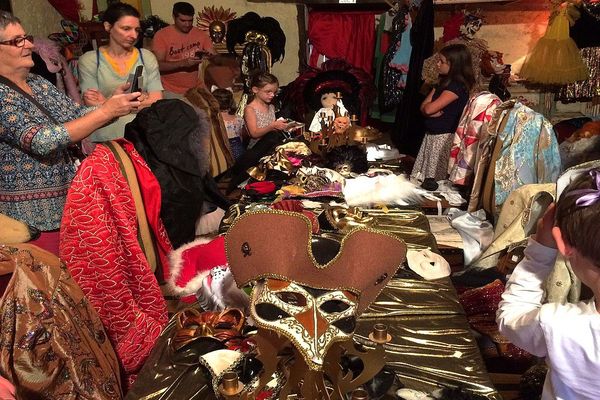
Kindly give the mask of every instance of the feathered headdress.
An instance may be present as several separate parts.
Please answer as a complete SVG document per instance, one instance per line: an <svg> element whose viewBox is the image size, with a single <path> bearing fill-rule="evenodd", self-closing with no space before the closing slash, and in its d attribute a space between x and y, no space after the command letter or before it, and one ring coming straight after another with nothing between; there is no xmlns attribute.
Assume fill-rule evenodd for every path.
<svg viewBox="0 0 600 400"><path fill-rule="evenodd" d="M361 124L366 123L367 111L376 96L376 89L369 74L362 69L354 67L341 59L330 59L323 63L321 69L310 68L287 86L284 103L292 104L295 112L294 118L303 121L309 107L316 111L321 108L320 95L326 92L342 92L344 105L352 113L360 114Z"/></svg>
<svg viewBox="0 0 600 400"><path fill-rule="evenodd" d="M261 17L257 14L253 12L248 12L241 17L231 20L227 26L226 44L230 53L235 53L235 45L246 43L246 34L250 31L254 31L262 34L266 36L268 40L266 44L271 53L271 62L282 61L285 55L285 49L286 37L278 21L271 17Z"/></svg>
<svg viewBox="0 0 600 400"><path fill-rule="evenodd" d="M201 12L199 11L196 19L196 23L197 27L204 31L208 31L211 24L215 21L220 21L227 25L231 21L235 18L237 12L232 12L230 8L224 9L222 6L218 8L215 6L206 7L206 5Z"/></svg>

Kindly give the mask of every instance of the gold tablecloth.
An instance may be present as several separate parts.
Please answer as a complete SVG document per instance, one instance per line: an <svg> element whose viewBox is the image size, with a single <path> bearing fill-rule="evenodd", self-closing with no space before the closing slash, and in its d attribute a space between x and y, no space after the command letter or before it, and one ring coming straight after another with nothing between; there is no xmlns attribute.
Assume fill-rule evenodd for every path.
<svg viewBox="0 0 600 400"><path fill-rule="evenodd" d="M478 348L456 294L449 279L433 281L424 281L417 279L394 278L371 306L360 318L355 335L356 340L368 346L373 344L367 338L375 323L382 323L388 325L388 331L392 336L392 341L386 345L387 367L392 369L402 384L407 387L428 392L440 386L461 386L467 390L494 400L501 398L491 383Z"/></svg>
<svg viewBox="0 0 600 400"><path fill-rule="evenodd" d="M407 387L428 392L444 385L453 387L460 386L470 391L494 400L501 398L490 381L478 348L452 284L448 278L427 282L405 267L400 270L365 313L360 317L355 334L356 340L369 346L368 335L375 323L385 323L394 339L386 345L387 366L394 371L401 383ZM163 333L127 399L174 399L185 392L191 398L213 398L200 375L200 368L194 364L192 353L190 361L184 359L189 355L177 357L186 360L182 362L167 361L174 355L168 354L168 337L172 322ZM364 210L377 218L376 228L398 233L406 241L409 248L427 247L438 250L427 219L418 211L393 209L386 212L379 210ZM324 236L340 239L342 235L325 232Z"/></svg>

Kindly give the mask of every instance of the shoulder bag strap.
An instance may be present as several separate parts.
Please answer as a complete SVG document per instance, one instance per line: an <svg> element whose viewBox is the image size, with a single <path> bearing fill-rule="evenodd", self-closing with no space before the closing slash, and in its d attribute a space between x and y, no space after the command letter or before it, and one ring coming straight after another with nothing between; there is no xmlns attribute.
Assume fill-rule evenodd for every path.
<svg viewBox="0 0 600 400"><path fill-rule="evenodd" d="M60 124L49 112L46 107L41 104L32 96L19 87L12 81L5 77L0 75L0 83L2 83L19 93L27 99L37 107L41 111L52 121L57 124Z"/></svg>
<svg viewBox="0 0 600 400"><path fill-rule="evenodd" d="M129 156L121 146L120 144L114 141L110 141L102 143L112 152L119 164L122 172L128 184L134 201L138 225L138 241L144 253L153 273L155 273L158 265L158 259L154 245L154 241L149 226L135 169Z"/></svg>

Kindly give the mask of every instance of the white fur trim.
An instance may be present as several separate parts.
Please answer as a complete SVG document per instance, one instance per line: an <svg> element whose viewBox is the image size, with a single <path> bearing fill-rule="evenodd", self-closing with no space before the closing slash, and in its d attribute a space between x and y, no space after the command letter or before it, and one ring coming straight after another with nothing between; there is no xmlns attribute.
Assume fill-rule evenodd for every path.
<svg viewBox="0 0 600 400"><path fill-rule="evenodd" d="M354 179L347 179L346 184L343 190L344 197L349 206L371 207L379 204L398 205L404 206L411 205L419 205L422 201L422 197L419 193L415 184L409 181L402 175L375 176L374 177L360 176Z"/></svg>
<svg viewBox="0 0 600 400"><path fill-rule="evenodd" d="M169 294L183 296L195 294L202 286L203 279L210 274L210 270L199 273L183 287L177 286L176 282L180 275L184 266L182 256L185 251L210 242L215 238L205 238L201 237L189 243L183 245L169 253L170 267L170 275L167 281L167 289Z"/></svg>

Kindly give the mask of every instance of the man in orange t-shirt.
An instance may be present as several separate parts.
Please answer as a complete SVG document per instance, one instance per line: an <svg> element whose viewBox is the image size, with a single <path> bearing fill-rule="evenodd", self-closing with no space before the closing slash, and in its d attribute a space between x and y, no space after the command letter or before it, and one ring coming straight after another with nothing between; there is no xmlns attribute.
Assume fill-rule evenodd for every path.
<svg viewBox="0 0 600 400"><path fill-rule="evenodd" d="M204 84L199 79L198 73L199 66L207 55L214 54L213 46L209 34L193 26L195 11L193 6L186 2L176 2L173 7L173 14L174 24L164 28L156 33L153 40L152 49L158 61L165 98L181 98L190 89Z"/></svg>

